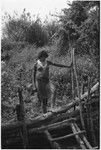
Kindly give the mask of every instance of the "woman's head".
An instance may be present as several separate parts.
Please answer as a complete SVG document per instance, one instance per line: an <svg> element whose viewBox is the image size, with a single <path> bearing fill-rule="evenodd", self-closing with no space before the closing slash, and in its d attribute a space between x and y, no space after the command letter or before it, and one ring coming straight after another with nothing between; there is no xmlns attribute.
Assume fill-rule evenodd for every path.
<svg viewBox="0 0 101 150"><path fill-rule="evenodd" d="M49 57L48 56L48 53L44 50L40 52L39 51L38 58L38 59L45 58Z"/></svg>

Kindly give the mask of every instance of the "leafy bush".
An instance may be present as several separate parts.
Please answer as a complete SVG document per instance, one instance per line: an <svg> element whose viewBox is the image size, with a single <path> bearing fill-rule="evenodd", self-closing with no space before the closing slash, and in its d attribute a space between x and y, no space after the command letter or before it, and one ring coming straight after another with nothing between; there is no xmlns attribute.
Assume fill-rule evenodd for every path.
<svg viewBox="0 0 101 150"><path fill-rule="evenodd" d="M62 28L67 32L62 33L62 35L60 34L59 38L60 44L59 46L61 55L65 55L68 51L70 47L69 48L69 44L70 42L71 46L75 47L76 51L76 54L88 54L94 60L97 67L99 66L99 62L100 44L100 26L99 28L100 22L100 2L86 1L74 1L70 4L68 5L71 6L67 9L68 8L63 9L64 15L62 16L60 16L60 20ZM67 33L67 36L66 34Z"/></svg>
<svg viewBox="0 0 101 150"><path fill-rule="evenodd" d="M32 19L30 13L27 13L25 9L24 10L20 17L16 14L12 17L8 14L5 15L5 17L7 21L5 23L5 27L3 29L3 36L7 38L8 39L10 40L8 41L15 42L28 42L30 44L36 44L36 46L42 46L48 43L48 39L47 32L45 32L44 27L43 27L41 22L39 18L36 18L38 19L32 21Z"/></svg>
<svg viewBox="0 0 101 150"><path fill-rule="evenodd" d="M31 44L35 44L36 46L41 47L48 43L48 37L47 32L45 32L42 26L40 26L42 25L38 23L40 22L35 21L37 22L32 23L29 27L26 32L26 37L25 41L26 41Z"/></svg>

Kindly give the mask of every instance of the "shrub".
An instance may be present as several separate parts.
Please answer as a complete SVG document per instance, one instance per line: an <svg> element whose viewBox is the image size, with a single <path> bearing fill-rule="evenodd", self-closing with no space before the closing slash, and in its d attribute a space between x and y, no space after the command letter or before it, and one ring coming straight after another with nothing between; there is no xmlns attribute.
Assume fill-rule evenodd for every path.
<svg viewBox="0 0 101 150"><path fill-rule="evenodd" d="M48 36L46 31L45 31L39 18L36 18L38 19L32 21L32 19L30 13L27 13L25 9L24 10L20 16L19 18L18 14L14 14L14 15L12 18L9 14L5 15L5 17L7 21L5 22L5 26L3 28L3 38L7 37L6 38L11 42L28 42L30 44L36 44L36 46L43 46L48 43Z"/></svg>

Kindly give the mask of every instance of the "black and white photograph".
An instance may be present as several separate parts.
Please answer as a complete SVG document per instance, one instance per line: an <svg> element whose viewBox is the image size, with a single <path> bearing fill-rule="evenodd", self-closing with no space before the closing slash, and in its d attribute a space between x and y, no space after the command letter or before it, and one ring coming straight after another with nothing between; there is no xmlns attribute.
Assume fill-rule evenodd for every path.
<svg viewBox="0 0 101 150"><path fill-rule="evenodd" d="M100 0L57 0L1 0L1 141L0 148L3 149L74 149L100 149L100 73Z"/></svg>

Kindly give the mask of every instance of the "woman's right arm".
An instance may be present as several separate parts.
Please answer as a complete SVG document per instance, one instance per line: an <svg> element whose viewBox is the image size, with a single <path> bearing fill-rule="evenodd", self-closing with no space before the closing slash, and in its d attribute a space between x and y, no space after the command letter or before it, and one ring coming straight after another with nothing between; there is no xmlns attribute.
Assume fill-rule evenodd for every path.
<svg viewBox="0 0 101 150"><path fill-rule="evenodd" d="M36 75L37 67L35 63L34 68L34 70L32 74L32 83L33 81L32 85L33 83L33 88L37 89L36 88Z"/></svg>

